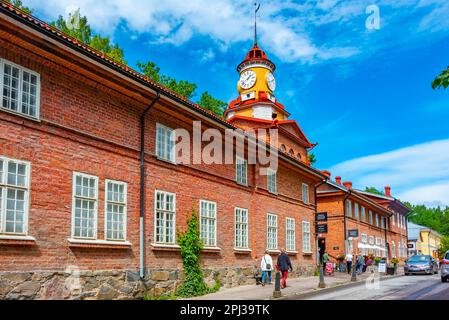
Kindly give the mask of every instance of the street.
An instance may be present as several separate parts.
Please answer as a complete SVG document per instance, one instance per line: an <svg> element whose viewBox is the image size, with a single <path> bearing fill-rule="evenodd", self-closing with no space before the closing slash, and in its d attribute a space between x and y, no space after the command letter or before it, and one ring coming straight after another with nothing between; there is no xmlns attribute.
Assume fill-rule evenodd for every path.
<svg viewBox="0 0 449 320"><path fill-rule="evenodd" d="M413 276L404 276L380 281L377 289L371 286L367 287L365 283L361 283L358 285L347 288L335 289L330 292L318 294L304 298L304 300L449 300L449 283L442 283L439 275L428 276L426 275L415 275Z"/></svg>

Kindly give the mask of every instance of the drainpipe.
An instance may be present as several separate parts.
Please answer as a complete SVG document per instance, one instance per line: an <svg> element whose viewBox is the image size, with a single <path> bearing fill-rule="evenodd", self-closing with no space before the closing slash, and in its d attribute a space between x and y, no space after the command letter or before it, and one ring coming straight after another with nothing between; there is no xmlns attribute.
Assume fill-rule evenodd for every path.
<svg viewBox="0 0 449 320"><path fill-rule="evenodd" d="M349 191L347 195L346 196L343 201L344 211L344 255L346 255L347 237L347 228L346 224L347 214L347 206L346 204L347 200L352 193L352 191L350 188Z"/></svg>
<svg viewBox="0 0 449 320"><path fill-rule="evenodd" d="M143 112L140 119L141 134L140 139L141 144L140 153L140 244L139 248L140 252L140 277L143 279L145 276L145 256L144 243L145 239L144 232L144 224L145 202L145 117L148 112L155 104L160 98L160 93L161 92L157 91L157 95L155 99L151 103Z"/></svg>

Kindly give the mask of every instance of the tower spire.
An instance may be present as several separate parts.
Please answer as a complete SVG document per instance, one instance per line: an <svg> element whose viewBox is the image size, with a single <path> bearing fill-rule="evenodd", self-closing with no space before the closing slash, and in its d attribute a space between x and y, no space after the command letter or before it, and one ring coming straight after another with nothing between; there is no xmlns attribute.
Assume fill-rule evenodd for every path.
<svg viewBox="0 0 449 320"><path fill-rule="evenodd" d="M254 45L257 45L257 12L258 12L260 8L260 4L254 3L255 8L254 17Z"/></svg>

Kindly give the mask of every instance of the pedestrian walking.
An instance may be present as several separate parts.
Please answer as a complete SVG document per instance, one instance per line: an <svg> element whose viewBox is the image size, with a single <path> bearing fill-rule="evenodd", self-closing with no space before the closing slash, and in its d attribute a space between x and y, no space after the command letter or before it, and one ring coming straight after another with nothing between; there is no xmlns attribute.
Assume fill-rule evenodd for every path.
<svg viewBox="0 0 449 320"><path fill-rule="evenodd" d="M269 250L266 250L264 255L261 260L261 264L262 276L261 282L262 286L265 286L265 284L268 277L268 284L272 285L272 278L273 262L272 258L269 254Z"/></svg>
<svg viewBox="0 0 449 320"><path fill-rule="evenodd" d="M353 261L353 255L350 253L348 253L345 258L347 267L347 270L348 274L351 274L351 272Z"/></svg>
<svg viewBox="0 0 449 320"><path fill-rule="evenodd" d="M290 259L286 252L287 251L283 248L282 247L281 252L282 253L278 256L277 263L277 268L281 273L282 276L281 287L283 290L286 286L286 281L288 276L288 272L293 270Z"/></svg>
<svg viewBox="0 0 449 320"><path fill-rule="evenodd" d="M326 274L326 265L329 261L329 257L327 251L324 251L323 258L322 257L323 270L323 274Z"/></svg>
<svg viewBox="0 0 449 320"><path fill-rule="evenodd" d="M357 261L356 259L357 266L356 270L358 275L360 275L362 272L365 262L365 260L361 252L359 252L359 254L357 256Z"/></svg>

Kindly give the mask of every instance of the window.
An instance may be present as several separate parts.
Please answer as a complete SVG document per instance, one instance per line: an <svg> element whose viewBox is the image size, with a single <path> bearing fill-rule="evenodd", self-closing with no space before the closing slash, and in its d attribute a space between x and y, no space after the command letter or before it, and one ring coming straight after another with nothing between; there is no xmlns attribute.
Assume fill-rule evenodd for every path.
<svg viewBox="0 0 449 320"><path fill-rule="evenodd" d="M370 236L369 239L369 243L372 247L375 243L374 236ZM370 254L374 254L374 249L370 249L369 252Z"/></svg>
<svg viewBox="0 0 449 320"><path fill-rule="evenodd" d="M97 239L97 222L98 200L98 177L80 173L73 172L73 202L72 233L73 238L92 239Z"/></svg>
<svg viewBox="0 0 449 320"><path fill-rule="evenodd" d="M351 200L347 200L347 215L348 217L352 217L352 204Z"/></svg>
<svg viewBox="0 0 449 320"><path fill-rule="evenodd" d="M18 113L35 118L39 118L40 82L40 78L39 74L0 58L0 108Z"/></svg>
<svg viewBox="0 0 449 320"><path fill-rule="evenodd" d="M10 159L4 157L0 157L0 233L15 235L27 235L28 215L28 207L30 183L30 163L22 161Z"/></svg>
<svg viewBox="0 0 449 320"><path fill-rule="evenodd" d="M236 157L236 179L237 183L244 185L247 185L247 162L245 159L238 157Z"/></svg>
<svg viewBox="0 0 449 320"><path fill-rule="evenodd" d="M267 172L267 181L268 191L271 193L276 193L277 191L276 178L276 171L272 170L273 169L268 169Z"/></svg>
<svg viewBox="0 0 449 320"><path fill-rule="evenodd" d="M361 240L362 244L366 245L367 243L367 235L365 234L361 234ZM362 249L362 253L363 255L367 255L367 248L365 247L363 248Z"/></svg>
<svg viewBox="0 0 449 320"><path fill-rule="evenodd" d="M289 155L290 157L294 157L294 153L293 149L290 149L289 151Z"/></svg>
<svg viewBox="0 0 449 320"><path fill-rule="evenodd" d="M286 250L289 251L293 252L296 250L295 239L295 220L291 218L287 218L286 221Z"/></svg>
<svg viewBox="0 0 449 320"><path fill-rule="evenodd" d="M369 211L369 222L372 226L373 224L373 213L370 209Z"/></svg>
<svg viewBox="0 0 449 320"><path fill-rule="evenodd" d="M395 225L395 212L393 211L391 218L392 224Z"/></svg>
<svg viewBox="0 0 449 320"><path fill-rule="evenodd" d="M306 221L303 221L302 223L302 227L303 245L303 252L306 253L311 253L311 238L310 227L310 223Z"/></svg>
<svg viewBox="0 0 449 320"><path fill-rule="evenodd" d="M267 249L274 250L278 249L277 238L277 216L273 214L268 214L267 219Z"/></svg>
<svg viewBox="0 0 449 320"><path fill-rule="evenodd" d="M236 248L248 248L248 210L239 208L235 208L235 244Z"/></svg>
<svg viewBox="0 0 449 320"><path fill-rule="evenodd" d="M366 222L366 209L363 205L361 208L361 220L365 222Z"/></svg>
<svg viewBox="0 0 449 320"><path fill-rule="evenodd" d="M309 194L309 186L307 184L303 183L302 186L302 200L305 204L309 204L310 203Z"/></svg>
<svg viewBox="0 0 449 320"><path fill-rule="evenodd" d="M385 219L384 217L381 217L381 228L384 229L386 228Z"/></svg>
<svg viewBox="0 0 449 320"><path fill-rule="evenodd" d="M158 158L164 160L168 161L175 162L175 131L158 123L156 127L157 127L156 140L156 154Z"/></svg>
<svg viewBox="0 0 449 320"><path fill-rule="evenodd" d="M105 212L106 219L105 234L105 239L108 240L122 241L126 240L127 207L127 183L122 182L106 180L106 189Z"/></svg>
<svg viewBox="0 0 449 320"><path fill-rule="evenodd" d="M280 149L282 153L286 153L286 146L283 144L282 144Z"/></svg>
<svg viewBox="0 0 449 320"><path fill-rule="evenodd" d="M359 218L359 205L358 203L354 203L354 218L358 220Z"/></svg>
<svg viewBox="0 0 449 320"><path fill-rule="evenodd" d="M176 203L175 194L161 191L156 191L155 214L155 242L165 244L175 244L175 232L176 216L175 212L176 208Z"/></svg>
<svg viewBox="0 0 449 320"><path fill-rule="evenodd" d="M379 217L377 213L376 212L375 217L376 227L379 227Z"/></svg>
<svg viewBox="0 0 449 320"><path fill-rule="evenodd" d="M296 157L298 159L296 160L301 160L301 158L302 158L300 153L298 153Z"/></svg>
<svg viewBox="0 0 449 320"><path fill-rule="evenodd" d="M391 256L393 257L397 257L396 252L396 248L395 243L396 242L392 241L391 248Z"/></svg>
<svg viewBox="0 0 449 320"><path fill-rule="evenodd" d="M381 238L376 237L376 246L380 247L381 245ZM379 248L377 249L376 250L376 256L380 257L381 253Z"/></svg>
<svg viewBox="0 0 449 320"><path fill-rule="evenodd" d="M216 203L207 201L200 200L200 213L201 219L200 223L201 237L205 246L208 247L213 247L217 245L216 236L216 225L217 213L216 215L217 208Z"/></svg>

